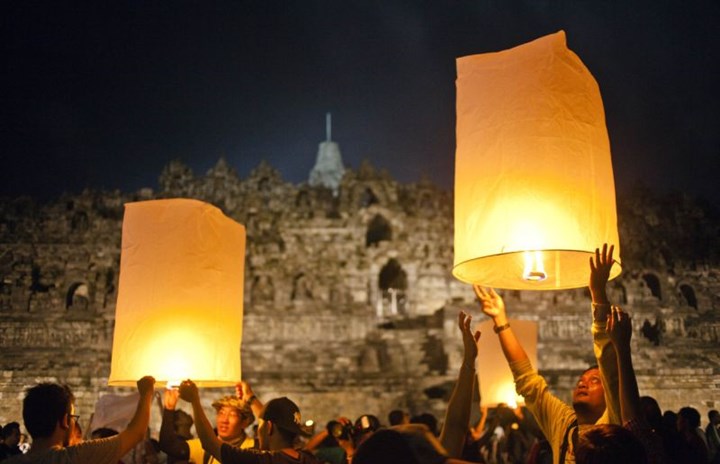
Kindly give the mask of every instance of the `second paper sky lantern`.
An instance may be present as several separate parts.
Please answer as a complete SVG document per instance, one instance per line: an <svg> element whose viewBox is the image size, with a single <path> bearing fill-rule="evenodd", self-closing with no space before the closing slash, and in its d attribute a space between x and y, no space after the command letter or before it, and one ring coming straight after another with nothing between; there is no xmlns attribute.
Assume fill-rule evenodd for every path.
<svg viewBox="0 0 720 464"><path fill-rule="evenodd" d="M612 268L611 279L620 274L620 255L612 164L603 106L598 85L583 63L566 45L565 35L562 31L505 51L462 57L457 60L457 121L456 130L454 276L465 282L500 288L545 290L575 288L587 285L589 272L588 258L604 243L615 245L616 264Z"/></svg>
<svg viewBox="0 0 720 464"><path fill-rule="evenodd" d="M481 406L496 407L502 403L512 408L524 404L524 399L516 393L514 378L496 336L492 336L494 324L492 320L486 320L475 327L483 334L478 343L478 351L482 357L481 363L477 373L481 395L480 400ZM534 321L512 319L508 321L511 325L516 337L520 340L532 365L537 367L537 351L538 323Z"/></svg>
<svg viewBox="0 0 720 464"><path fill-rule="evenodd" d="M231 386L241 379L240 352L242 334L245 245L245 227L227 217L216 207L196 200L184 199L168 199L125 204L119 283L109 386L134 386L136 381L144 375L153 375L161 386L190 378L203 387Z"/></svg>

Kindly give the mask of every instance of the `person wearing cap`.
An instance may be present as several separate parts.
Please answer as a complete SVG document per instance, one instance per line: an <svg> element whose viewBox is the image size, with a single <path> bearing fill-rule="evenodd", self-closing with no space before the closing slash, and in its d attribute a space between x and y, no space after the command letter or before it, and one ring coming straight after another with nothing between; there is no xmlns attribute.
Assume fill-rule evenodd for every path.
<svg viewBox="0 0 720 464"><path fill-rule="evenodd" d="M215 401L212 405L217 413L216 418L217 438L221 441L240 448L251 448L255 446L255 440L247 436L245 429L256 420L252 408L257 408L260 403L254 395L244 396L226 396ZM175 410L179 393L177 389L165 389L163 404L163 414L159 436L160 449L176 462L190 461L199 464L216 464L220 461L204 451L201 443L198 438L186 440L175 432ZM241 391L238 386L237 391Z"/></svg>
<svg viewBox="0 0 720 464"><path fill-rule="evenodd" d="M191 403L197 433L204 449L216 459L225 464L321 464L309 451L294 448L294 444L299 435L306 435L301 426L301 417L299 409L296 404L286 397L273 399L266 404L259 416L258 436L260 449L243 449L221 441L213 432L211 425L205 414L200 401L197 386L190 380L186 380L180 385L179 392L180 398Z"/></svg>

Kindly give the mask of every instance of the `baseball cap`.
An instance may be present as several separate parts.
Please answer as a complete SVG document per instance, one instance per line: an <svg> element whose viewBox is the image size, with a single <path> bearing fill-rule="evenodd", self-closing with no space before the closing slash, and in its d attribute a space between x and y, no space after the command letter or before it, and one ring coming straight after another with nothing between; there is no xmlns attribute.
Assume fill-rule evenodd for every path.
<svg viewBox="0 0 720 464"><path fill-rule="evenodd" d="M297 435L307 435L300 424L302 424L300 412L298 406L292 401L286 397L280 397L269 401L265 406L261 416L263 420L271 422L282 429Z"/></svg>

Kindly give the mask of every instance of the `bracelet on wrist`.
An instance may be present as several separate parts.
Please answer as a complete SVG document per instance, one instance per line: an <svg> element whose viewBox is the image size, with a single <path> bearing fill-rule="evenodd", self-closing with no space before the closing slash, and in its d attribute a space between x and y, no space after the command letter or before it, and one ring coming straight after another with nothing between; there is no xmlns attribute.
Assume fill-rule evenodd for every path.
<svg viewBox="0 0 720 464"><path fill-rule="evenodd" d="M248 404L253 404L251 403L257 399L257 396L254 394L250 396L250 397L247 401Z"/></svg>
<svg viewBox="0 0 720 464"><path fill-rule="evenodd" d="M610 312L611 304L609 303L597 303L593 302L592 305L593 321L600 323L605 323Z"/></svg>
<svg viewBox="0 0 720 464"><path fill-rule="evenodd" d="M505 323L505 324L498 326L497 325L493 327L493 331L497 334L511 327L509 323Z"/></svg>

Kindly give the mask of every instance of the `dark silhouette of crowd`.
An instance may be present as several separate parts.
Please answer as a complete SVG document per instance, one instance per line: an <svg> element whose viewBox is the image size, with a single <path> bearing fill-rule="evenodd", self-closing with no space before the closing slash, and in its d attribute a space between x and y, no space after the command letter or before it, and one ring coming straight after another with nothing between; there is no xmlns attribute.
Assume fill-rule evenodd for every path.
<svg viewBox="0 0 720 464"><path fill-rule="evenodd" d="M65 385L42 383L28 389L22 404L23 423L33 442L25 440L18 422L7 423L1 430L0 459L8 463L177 464L181 463L268 464L457 464L468 463L505 464L627 463L638 464L720 463L720 413L710 410L704 431L698 410L688 406L676 411L662 411L655 398L640 395L632 363L631 340L633 334L632 319L627 312L609 301L605 290L613 260L613 248L606 245L591 257L589 285L592 301L589 323L597 365L588 367L578 378L569 405L552 394L546 381L531 364L520 340L515 337L502 297L491 288L474 287L483 313L494 321L494 334L498 339L514 378L517 392L525 399L522 408L501 404L490 407L472 403L478 396L477 378L482 382L483 353L478 353L479 332L472 330L472 316L460 311L456 324L464 345L462 361L443 419L426 412L397 409L390 411L371 411L355 419L340 416L321 426L303 421L300 408L293 400L284 396L261 401L247 382L237 382L235 394L214 400L214 425L205 413L197 385L190 379L183 381L178 388L166 388L162 396L162 421L158 440L148 440L149 419L155 380L147 376L137 381L139 399L133 416L124 430L94 429L86 439L80 427L73 392ZM191 408L192 416L177 408L180 400ZM471 423L473 408L479 409L479 418ZM128 458L131 449L143 450Z"/></svg>

